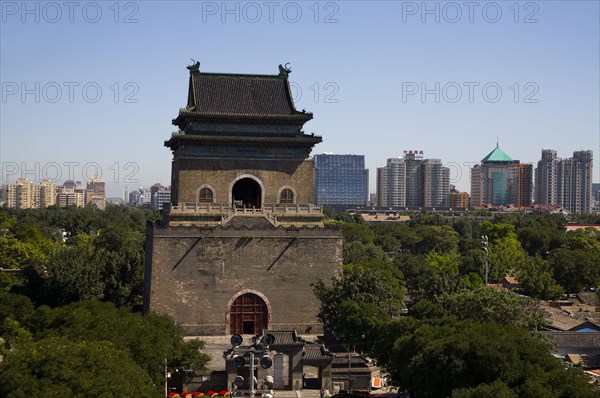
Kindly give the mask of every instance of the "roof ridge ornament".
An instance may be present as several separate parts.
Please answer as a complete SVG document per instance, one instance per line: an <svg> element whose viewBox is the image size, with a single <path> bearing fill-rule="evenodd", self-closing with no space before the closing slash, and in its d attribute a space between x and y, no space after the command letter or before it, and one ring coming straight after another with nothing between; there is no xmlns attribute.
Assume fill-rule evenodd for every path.
<svg viewBox="0 0 600 398"><path fill-rule="evenodd" d="M190 74L195 74L199 73L200 62L193 59L190 60L194 63L192 65L188 65L186 68L190 71Z"/></svg>
<svg viewBox="0 0 600 398"><path fill-rule="evenodd" d="M281 64L277 67L279 67L279 75L287 78L292 71L291 67L287 66L291 63L289 62L282 66Z"/></svg>

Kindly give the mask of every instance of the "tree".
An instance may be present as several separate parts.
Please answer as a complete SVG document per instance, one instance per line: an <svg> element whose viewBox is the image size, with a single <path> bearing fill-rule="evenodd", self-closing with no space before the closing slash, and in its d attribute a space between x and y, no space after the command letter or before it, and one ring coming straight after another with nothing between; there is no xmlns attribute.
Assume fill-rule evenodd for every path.
<svg viewBox="0 0 600 398"><path fill-rule="evenodd" d="M490 390L483 386L501 382L515 392L517 396L525 398L554 397L593 397L598 396L587 382L587 378L581 371L565 372L561 361L551 356L548 351L549 347L543 340L533 336L526 330L509 327L493 323L477 323L463 322L459 324L438 326L423 325L412 335L399 338L395 343L393 355L389 365L393 368L401 387L418 392L418 397L449 397L454 390L467 389L478 389L490 395ZM496 384L504 396L511 396L506 389ZM465 391L457 391L458 396L467 396Z"/></svg>
<svg viewBox="0 0 600 398"><path fill-rule="evenodd" d="M524 227L518 230L518 238L523 247L530 256L534 256L537 254L543 255L550 250L550 243L552 239L552 234L550 230L537 227Z"/></svg>
<svg viewBox="0 0 600 398"><path fill-rule="evenodd" d="M458 234L453 228L447 225L437 226L439 225L420 225L416 227L416 231L420 238L418 243L415 248L416 252L424 254L434 251L439 252L447 252L456 251L458 247L458 243L459 239Z"/></svg>
<svg viewBox="0 0 600 398"><path fill-rule="evenodd" d="M101 270L102 279L104 283L104 300L110 301L118 305L133 305L141 302L143 286L144 256L144 234L130 227L121 225L112 225L101 230L98 236L94 241Z"/></svg>
<svg viewBox="0 0 600 398"><path fill-rule="evenodd" d="M48 311L42 307L32 316L27 324L36 338L63 337L75 341L108 341L117 349L128 353L137 364L148 373L154 384L159 385L164 381L164 358L168 359L169 363L179 364L184 363L194 372L201 372L210 358L199 351L202 345L197 342L184 342L181 336L181 331L171 318L151 313L144 316L132 313L124 308L116 308L114 304L94 301L82 301Z"/></svg>
<svg viewBox="0 0 600 398"><path fill-rule="evenodd" d="M38 248L31 244L22 241L10 235L6 235L4 236L0 236L0 268L11 269L20 269L27 265L31 262L36 260L40 260L44 258L43 253Z"/></svg>
<svg viewBox="0 0 600 398"><path fill-rule="evenodd" d="M7 292L11 291L14 287L19 286L21 285L21 281L17 279L11 275L5 272L0 272L0 292L3 291Z"/></svg>
<svg viewBox="0 0 600 398"><path fill-rule="evenodd" d="M547 300L559 298L563 294L563 290L553 277L551 270L547 261L538 255L534 258L530 258L522 264L520 269L516 273L521 286L521 292L526 295L532 297Z"/></svg>
<svg viewBox="0 0 600 398"><path fill-rule="evenodd" d="M387 259L386 255L380 247L371 243L367 244L357 241L348 243L344 243L343 250L343 264L355 264L370 260L380 260L382 261Z"/></svg>
<svg viewBox="0 0 600 398"><path fill-rule="evenodd" d="M427 262L432 268L434 272L433 278L430 280L430 284L427 288L429 293L429 297L433 297L440 294L458 291L460 289L461 283L458 268L459 254L455 251L442 253L431 251L425 257Z"/></svg>
<svg viewBox="0 0 600 398"><path fill-rule="evenodd" d="M585 288L594 287L600 278L600 269L598 265L598 253L592 250L581 249L559 248L551 252L549 258L549 264L555 279L565 290L566 294L577 293Z"/></svg>
<svg viewBox="0 0 600 398"><path fill-rule="evenodd" d="M490 276L494 279L499 280L508 275L514 274L516 270L520 269L527 260L526 254L523 251L519 242L515 236L508 236L494 240L489 246L489 268Z"/></svg>
<svg viewBox="0 0 600 398"><path fill-rule="evenodd" d="M481 323L492 322L507 326L529 330L536 330L538 325L544 323L543 316L537 311L534 300L520 297L509 291L502 291L484 287L471 291L463 291L452 294L446 294L439 297L437 305L456 319L460 321L468 321Z"/></svg>
<svg viewBox="0 0 600 398"><path fill-rule="evenodd" d="M433 267L426 262L424 255L415 255L405 252L401 252L394 258L393 263L395 267L401 271L404 277L407 288L413 300L425 295L427 289L431 284L435 271Z"/></svg>
<svg viewBox="0 0 600 398"><path fill-rule="evenodd" d="M403 306L403 297L402 282L399 272L387 262L371 262L363 265L350 265L345 267L341 275L333 278L331 286L327 286L323 280L317 280L313 285L313 290L316 296L321 302L320 310L318 316L327 328L338 338L343 341L354 344L359 343L364 333L368 333L371 325L378 319L384 320L400 313Z"/></svg>
<svg viewBox="0 0 600 398"><path fill-rule="evenodd" d="M518 394L501 381L495 381L490 384L481 384L473 388L465 388L453 390L451 398L519 398Z"/></svg>
<svg viewBox="0 0 600 398"><path fill-rule="evenodd" d="M132 359L126 352L120 351L107 341L74 341L60 337L52 337L22 345L9 352L0 365L0 396L9 398L38 397L58 398L67 397L131 397L138 396L158 398L162 396L158 389L154 387L151 378Z"/></svg>
<svg viewBox="0 0 600 398"><path fill-rule="evenodd" d="M372 244L374 241L374 234L367 224L359 224L351 222L346 222L342 224L342 232L345 243L355 242L359 242L365 244Z"/></svg>
<svg viewBox="0 0 600 398"><path fill-rule="evenodd" d="M51 254L46 262L39 262L25 269L26 281L24 290L38 305L45 304L52 306L59 306L80 300L93 299L103 299L105 285L102 276L102 269L95 252L92 236L80 234L71 240L71 245L61 247Z"/></svg>

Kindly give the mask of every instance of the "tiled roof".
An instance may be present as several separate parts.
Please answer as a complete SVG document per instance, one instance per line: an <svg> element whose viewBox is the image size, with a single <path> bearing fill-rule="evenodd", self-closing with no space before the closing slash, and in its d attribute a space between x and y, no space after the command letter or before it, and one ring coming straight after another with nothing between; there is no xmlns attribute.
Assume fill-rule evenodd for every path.
<svg viewBox="0 0 600 398"><path fill-rule="evenodd" d="M223 113L265 115L289 115L296 112L288 93L287 79L274 75L235 75L203 73L191 74L193 95L187 107L194 106L195 111L201 113Z"/></svg>
<svg viewBox="0 0 600 398"><path fill-rule="evenodd" d="M229 119L234 118L252 118L307 121L313 118L311 113L297 111L294 105L288 79L288 72L282 73L275 75L236 74L214 73L202 73L197 69L190 69L190 78L187 108L180 110L179 117L173 121L177 125L183 116L188 116Z"/></svg>
<svg viewBox="0 0 600 398"><path fill-rule="evenodd" d="M266 331L271 334L275 337L275 342L270 347L275 347L279 345L302 345L306 343L297 335L296 330L291 330L289 331Z"/></svg>
<svg viewBox="0 0 600 398"><path fill-rule="evenodd" d="M514 160L509 156L497 146L494 150L493 150L485 157L480 161L482 162L510 162Z"/></svg>
<svg viewBox="0 0 600 398"><path fill-rule="evenodd" d="M333 360L333 366L338 367L342 366L347 367L350 359L351 367L369 367L369 361L363 357L357 354L353 353L336 353Z"/></svg>
<svg viewBox="0 0 600 398"><path fill-rule="evenodd" d="M313 361L326 360L332 360L333 355L325 349L323 345L317 344L306 344L303 351L303 357L305 361L310 361L315 360Z"/></svg>
<svg viewBox="0 0 600 398"><path fill-rule="evenodd" d="M600 332L543 332L547 335L553 338L558 348L600 348Z"/></svg>

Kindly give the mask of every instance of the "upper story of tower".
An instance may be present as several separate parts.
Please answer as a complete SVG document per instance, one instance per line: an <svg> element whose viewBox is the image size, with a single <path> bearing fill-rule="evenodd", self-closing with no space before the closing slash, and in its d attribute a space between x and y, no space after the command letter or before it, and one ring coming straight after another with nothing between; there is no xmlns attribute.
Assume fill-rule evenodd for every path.
<svg viewBox="0 0 600 398"><path fill-rule="evenodd" d="M312 148L323 138L302 132L303 125L313 117L312 113L295 109L288 79L291 70L280 65L278 75L202 73L197 63L187 67L190 72L187 105L172 122L179 128L164 144L173 152L171 183L171 204L165 212L171 225L224 225L242 214L246 218L256 216L263 217L273 226L288 225L322 225L322 210L313 204L313 161L310 155Z"/></svg>
<svg viewBox="0 0 600 398"><path fill-rule="evenodd" d="M313 118L313 113L296 110L291 92L288 78L291 71L288 67L279 66L279 75L212 73L200 72L200 63L188 66L190 74L188 91L187 106L181 110L172 123L179 128L165 143L173 152L175 158L182 156L236 157L257 156L264 158L283 158L304 159L308 157L314 145L322 141L320 136L304 134L302 130L304 124Z"/></svg>

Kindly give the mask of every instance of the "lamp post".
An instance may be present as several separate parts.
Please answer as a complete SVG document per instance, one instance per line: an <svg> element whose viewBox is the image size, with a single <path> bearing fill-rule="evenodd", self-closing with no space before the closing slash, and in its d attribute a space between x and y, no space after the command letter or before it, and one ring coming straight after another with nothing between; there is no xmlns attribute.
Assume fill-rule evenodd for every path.
<svg viewBox="0 0 600 398"><path fill-rule="evenodd" d="M248 367L249 372L248 389L246 395L240 389L244 383L243 377L239 376L235 377L234 383L238 388L235 394L231 394L236 397L248 395L251 398L255 397L256 393L256 386L254 378L255 366L255 358L259 357L258 364L264 369L268 369L273 365L273 361L269 356L269 346L275 342L275 337L271 334L263 334L253 338L253 345L249 347L240 347L243 341L242 335L234 334L231 338L232 349L224 352L225 359L230 355L234 363L237 368L244 367ZM272 396L272 392L269 394L261 394L266 397ZM270 389L272 389L272 379L269 381Z"/></svg>
<svg viewBox="0 0 600 398"><path fill-rule="evenodd" d="M481 238L482 248L485 252L485 282L486 286L488 283L488 270L489 256L489 252L488 248L489 244L488 236L486 235L482 235Z"/></svg>

